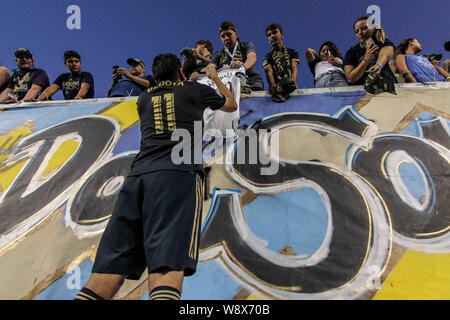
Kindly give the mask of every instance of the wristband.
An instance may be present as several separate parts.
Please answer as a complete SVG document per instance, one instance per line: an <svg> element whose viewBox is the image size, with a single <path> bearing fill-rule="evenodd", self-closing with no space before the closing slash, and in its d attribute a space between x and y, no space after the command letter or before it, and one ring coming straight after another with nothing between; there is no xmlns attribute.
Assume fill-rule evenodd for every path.
<svg viewBox="0 0 450 320"><path fill-rule="evenodd" d="M383 67L383 65L381 63L377 63L377 64L380 68L380 71Z"/></svg>
<svg viewBox="0 0 450 320"><path fill-rule="evenodd" d="M448 80L450 79L450 76L449 76L445 79Z"/></svg>
<svg viewBox="0 0 450 320"><path fill-rule="evenodd" d="M367 63L369 61L364 57L361 59Z"/></svg>

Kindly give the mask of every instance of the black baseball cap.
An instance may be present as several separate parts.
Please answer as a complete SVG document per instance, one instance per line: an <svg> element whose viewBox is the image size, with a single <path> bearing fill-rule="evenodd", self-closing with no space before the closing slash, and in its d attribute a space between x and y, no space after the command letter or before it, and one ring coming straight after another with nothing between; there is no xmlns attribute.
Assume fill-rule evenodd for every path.
<svg viewBox="0 0 450 320"><path fill-rule="evenodd" d="M20 48L16 50L14 54L16 58L20 57L25 56L32 58L33 56L30 50L29 50L25 48Z"/></svg>
<svg viewBox="0 0 450 320"><path fill-rule="evenodd" d="M141 64L140 65L143 67L145 67L145 65L143 61L143 60L136 58L129 58L128 57L127 62L130 66Z"/></svg>

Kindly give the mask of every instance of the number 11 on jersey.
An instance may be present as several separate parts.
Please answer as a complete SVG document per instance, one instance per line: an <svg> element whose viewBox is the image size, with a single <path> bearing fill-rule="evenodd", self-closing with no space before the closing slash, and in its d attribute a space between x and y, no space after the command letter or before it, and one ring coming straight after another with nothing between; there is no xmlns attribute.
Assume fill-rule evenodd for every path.
<svg viewBox="0 0 450 320"><path fill-rule="evenodd" d="M154 110L154 114L155 126L156 134L162 134L164 131L164 129L163 120L164 122L162 109L163 107L163 102L166 110L166 118L167 126L168 130L172 132L176 130L176 123L174 105L174 93L168 93L166 94L152 97L152 101Z"/></svg>

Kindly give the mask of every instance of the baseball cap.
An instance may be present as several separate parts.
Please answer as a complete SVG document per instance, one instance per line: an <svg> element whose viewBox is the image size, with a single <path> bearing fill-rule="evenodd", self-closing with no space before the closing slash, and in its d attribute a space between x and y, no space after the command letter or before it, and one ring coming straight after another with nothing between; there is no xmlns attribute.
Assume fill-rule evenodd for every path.
<svg viewBox="0 0 450 320"><path fill-rule="evenodd" d="M237 29L233 23L229 21L224 21L226 22L222 22L219 27L219 33L223 31L224 30L232 30L236 32L237 34Z"/></svg>
<svg viewBox="0 0 450 320"><path fill-rule="evenodd" d="M145 65L143 61L143 60L136 58L128 58L127 61L128 64L131 65L135 65L139 64L144 67L145 67Z"/></svg>
<svg viewBox="0 0 450 320"><path fill-rule="evenodd" d="M27 56L32 58L33 57L31 51L25 48L20 48L16 50L14 54L16 58L19 57L23 56Z"/></svg>

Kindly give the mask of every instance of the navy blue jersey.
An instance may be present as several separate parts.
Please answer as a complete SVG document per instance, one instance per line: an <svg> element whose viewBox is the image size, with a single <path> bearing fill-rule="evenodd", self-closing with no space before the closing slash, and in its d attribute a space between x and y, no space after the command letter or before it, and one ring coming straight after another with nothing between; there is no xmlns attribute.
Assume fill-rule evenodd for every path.
<svg viewBox="0 0 450 320"><path fill-rule="evenodd" d="M130 175L135 175L162 170L178 170L187 171L203 169L201 159L203 131L199 132L193 132L199 123L201 130L204 110L208 107L214 110L221 108L226 103L226 98L216 93L214 89L206 85L194 82L182 81L173 82L169 81L163 81L157 87L152 87L141 93L137 101L141 130L141 143L140 150L131 167ZM173 148L181 143L188 143L189 149L182 149L190 154L177 155L189 157L188 161L181 163L175 163L171 157ZM178 140L172 141L172 135L180 133L188 134L189 140ZM199 151L201 155L196 155L195 151Z"/></svg>

